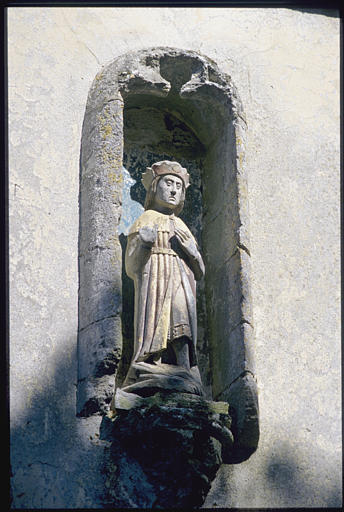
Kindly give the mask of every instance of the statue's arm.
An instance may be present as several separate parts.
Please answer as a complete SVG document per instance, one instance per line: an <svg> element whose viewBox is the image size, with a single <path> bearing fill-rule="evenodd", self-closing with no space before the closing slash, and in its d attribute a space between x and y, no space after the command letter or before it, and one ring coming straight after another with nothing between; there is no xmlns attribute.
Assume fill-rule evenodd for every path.
<svg viewBox="0 0 344 512"><path fill-rule="evenodd" d="M151 249L156 239L157 233L156 227L152 228L146 226L139 229L138 232L129 235L125 258L126 273L133 279L136 273L140 271L147 262L151 254Z"/></svg>
<svg viewBox="0 0 344 512"><path fill-rule="evenodd" d="M205 271L205 268L203 260L201 255L199 251L197 249L197 252L195 256L190 256L189 258L190 264L194 274L195 278L197 281L201 279L204 275Z"/></svg>
<svg viewBox="0 0 344 512"><path fill-rule="evenodd" d="M177 238L179 243L187 257L190 266L194 274L196 280L200 280L204 276L205 270L204 263L201 255L197 247L197 245L192 235L187 231L179 228L175 228L175 234Z"/></svg>

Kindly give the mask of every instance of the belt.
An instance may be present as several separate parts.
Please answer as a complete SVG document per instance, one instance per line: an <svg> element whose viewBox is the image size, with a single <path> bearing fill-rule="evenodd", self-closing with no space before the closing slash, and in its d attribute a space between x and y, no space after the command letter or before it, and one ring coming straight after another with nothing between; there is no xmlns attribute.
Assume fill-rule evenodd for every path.
<svg viewBox="0 0 344 512"><path fill-rule="evenodd" d="M169 328L167 340L170 341L183 336L187 336L188 338L192 339L192 336L190 326L187 324L182 324L174 326L173 326Z"/></svg>
<svg viewBox="0 0 344 512"><path fill-rule="evenodd" d="M177 253L173 250L168 248L152 247L151 251L153 255L154 254L168 254L173 256L177 256Z"/></svg>

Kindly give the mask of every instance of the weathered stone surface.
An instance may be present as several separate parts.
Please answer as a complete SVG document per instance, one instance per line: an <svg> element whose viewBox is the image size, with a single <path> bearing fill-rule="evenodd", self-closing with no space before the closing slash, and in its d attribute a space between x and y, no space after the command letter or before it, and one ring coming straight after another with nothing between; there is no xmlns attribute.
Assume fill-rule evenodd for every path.
<svg viewBox="0 0 344 512"><path fill-rule="evenodd" d="M119 93L115 98L113 92L104 104L99 104L99 95L95 98L90 94L86 109L81 145L80 202L79 269L79 296L78 377L77 409L78 414L85 415L98 412L97 404L104 406L104 396L108 397L113 389L113 381L121 350L120 314L121 310L121 247L119 242L117 229L120 219L122 196L122 153L123 149L122 114L122 101ZM112 376L104 378L104 373ZM100 395L101 399L97 395L98 386ZM96 383L100 377L102 382Z"/></svg>
<svg viewBox="0 0 344 512"><path fill-rule="evenodd" d="M204 400L197 396L183 393L170 393L162 392L148 398L142 398L129 410L117 410L114 419L104 419L103 437L112 442L104 472L107 476L108 500L112 498L114 506L128 506L134 502L138 507L173 508L198 507L202 504L223 458L229 457L233 447L233 437L230 430L231 420L227 413L227 404L218 404ZM127 489L131 487L130 481L139 478L136 489L129 497Z"/></svg>
<svg viewBox="0 0 344 512"><path fill-rule="evenodd" d="M113 391L115 382L115 374L119 363L121 352L119 347L114 343L114 339L121 339L121 324L120 317L116 315L102 320L96 321L79 332L79 346L83 347L82 351L79 347L78 360L79 364L78 369L78 375L79 381L78 386L77 409L78 414L82 416L106 411L111 401Z"/></svg>
<svg viewBox="0 0 344 512"><path fill-rule="evenodd" d="M129 410L133 408L146 407L156 404L162 404L168 406L188 407L195 404L198 408L210 411L211 413L222 414L228 414L229 406L227 402L215 402L202 399L197 395L193 394L187 394L184 392L172 392L164 393L163 390L149 397L140 396L133 393L118 389L114 398L112 409L113 413L117 410Z"/></svg>

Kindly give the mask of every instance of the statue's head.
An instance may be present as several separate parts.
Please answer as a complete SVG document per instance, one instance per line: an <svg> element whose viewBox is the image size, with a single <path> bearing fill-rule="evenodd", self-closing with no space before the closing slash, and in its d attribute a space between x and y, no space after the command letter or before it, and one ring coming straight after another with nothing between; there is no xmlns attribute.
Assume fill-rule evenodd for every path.
<svg viewBox="0 0 344 512"><path fill-rule="evenodd" d="M189 185L189 175L186 169L181 166L178 162L174 162L164 161L158 162L147 168L142 178L142 183L147 191L144 209L160 209L173 212L176 216L183 210L186 189Z"/></svg>

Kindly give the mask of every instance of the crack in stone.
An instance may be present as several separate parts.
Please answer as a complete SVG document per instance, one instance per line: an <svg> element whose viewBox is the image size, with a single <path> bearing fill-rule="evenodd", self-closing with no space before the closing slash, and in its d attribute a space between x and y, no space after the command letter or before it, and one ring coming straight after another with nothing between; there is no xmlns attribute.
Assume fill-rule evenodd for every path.
<svg viewBox="0 0 344 512"><path fill-rule="evenodd" d="M119 317L119 314L117 313L111 315L103 317L100 319L98 319L86 325L86 326L79 329L79 333L82 332L93 325L108 319Z"/></svg>
<svg viewBox="0 0 344 512"><path fill-rule="evenodd" d="M58 466L56 466L50 463L37 460L38 461L36 461L29 465L38 464L49 466L53 468L58 469Z"/></svg>
<svg viewBox="0 0 344 512"><path fill-rule="evenodd" d="M230 257L224 261L224 262L219 269L219 270L226 264L237 254L240 249L247 253L250 257L251 256L249 251L244 244L238 243L234 251Z"/></svg>
<svg viewBox="0 0 344 512"><path fill-rule="evenodd" d="M249 249L243 244L242 243L238 243L237 248L239 248L243 250L250 256L251 256Z"/></svg>
<svg viewBox="0 0 344 512"><path fill-rule="evenodd" d="M238 243L234 251L220 266L215 268L213 273L217 273L222 270L223 267L237 254L239 250L243 250L245 252L251 257L250 251L248 250L244 244Z"/></svg>
<svg viewBox="0 0 344 512"><path fill-rule="evenodd" d="M75 36L78 42L79 42L84 45L84 46L93 56L96 60L99 66L101 65L101 63L94 52L90 49L84 41L80 40L77 36L77 34L70 24L68 18L62 10L62 13L65 20L66 25L68 26L71 31Z"/></svg>
<svg viewBox="0 0 344 512"><path fill-rule="evenodd" d="M243 319L229 331L228 336L230 336L233 331L238 327L244 324L248 324L249 325L253 328L253 326L248 320L244 319Z"/></svg>
<svg viewBox="0 0 344 512"><path fill-rule="evenodd" d="M214 400L218 400L218 399L225 391L229 390L232 385L238 380L246 375L250 374L255 380L255 376L253 372L249 370L245 370L242 372L228 385L219 393L214 397Z"/></svg>

